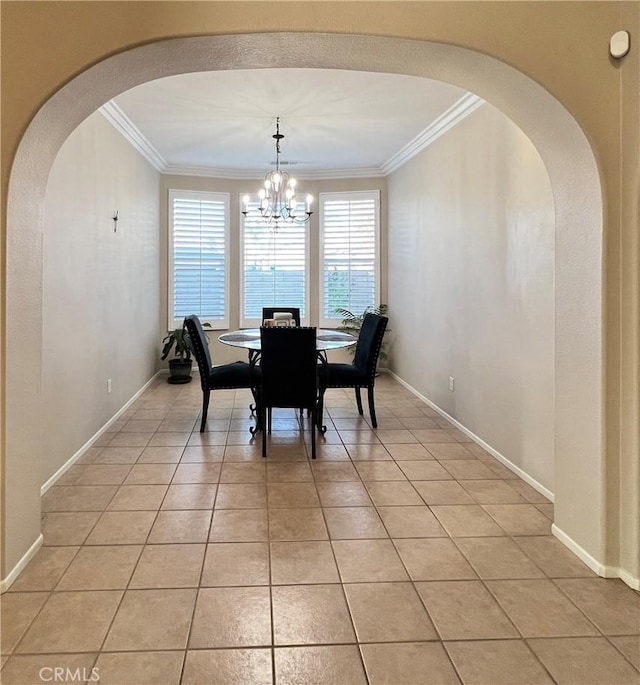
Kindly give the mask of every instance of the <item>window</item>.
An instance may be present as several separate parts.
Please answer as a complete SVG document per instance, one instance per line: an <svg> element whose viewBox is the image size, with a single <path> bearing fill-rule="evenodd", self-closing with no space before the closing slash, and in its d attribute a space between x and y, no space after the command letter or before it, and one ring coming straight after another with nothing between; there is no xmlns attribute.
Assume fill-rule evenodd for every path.
<svg viewBox="0 0 640 685"><path fill-rule="evenodd" d="M240 323L241 327L255 327L261 324L263 306L283 306L300 308L301 322L305 325L308 319L307 297L308 279L308 225L283 225L278 227L277 231L263 222L259 214L257 197L252 197L248 206L249 217L240 216L242 229L240 243L241 277L241 310Z"/></svg>
<svg viewBox="0 0 640 685"><path fill-rule="evenodd" d="M228 275L229 195L221 193L169 190L169 329L180 327L185 316L195 314L216 329L228 329Z"/></svg>
<svg viewBox="0 0 640 685"><path fill-rule="evenodd" d="M337 308L344 308L359 314L366 308L377 305L379 276L379 210L380 200L378 191L330 193L320 194L320 326L335 326L343 317L335 313Z"/></svg>

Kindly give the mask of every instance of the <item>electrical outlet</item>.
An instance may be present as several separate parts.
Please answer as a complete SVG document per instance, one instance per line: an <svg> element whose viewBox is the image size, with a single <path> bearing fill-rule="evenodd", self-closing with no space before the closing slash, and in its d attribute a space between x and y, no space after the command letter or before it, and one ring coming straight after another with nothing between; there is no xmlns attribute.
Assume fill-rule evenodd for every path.
<svg viewBox="0 0 640 685"><path fill-rule="evenodd" d="M455 384L454 377L450 376L449 379L449 389L451 392L455 392L454 391Z"/></svg>
<svg viewBox="0 0 640 685"><path fill-rule="evenodd" d="M112 391L112 381L109 377L109 379L107 379L107 392L109 395Z"/></svg>

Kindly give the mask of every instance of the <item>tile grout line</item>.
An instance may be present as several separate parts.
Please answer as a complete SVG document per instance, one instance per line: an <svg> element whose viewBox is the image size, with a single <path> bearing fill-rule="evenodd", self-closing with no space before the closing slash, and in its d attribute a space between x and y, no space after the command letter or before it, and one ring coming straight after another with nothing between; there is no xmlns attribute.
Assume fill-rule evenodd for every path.
<svg viewBox="0 0 640 685"><path fill-rule="evenodd" d="M202 586L202 579L209 550L209 539L213 518L213 514L219 491L220 482L222 471L222 461L221 463L216 483L216 490L211 509L211 514L204 543L204 551L199 573L195 596L187 633L180 672L179 683L183 681L194 623L195 619L195 615L199 600ZM200 415L197 416L192 428L191 435L197 430L199 431L198 419ZM181 461L186 449L186 445L181 455Z"/></svg>
<svg viewBox="0 0 640 685"><path fill-rule="evenodd" d="M425 603L416 586L416 582L412 576L400 552L394 539L391 535L377 507L374 503L377 512L388 535L391 542L392 546L402 565L413 590L430 623L438 637L438 643L440 644L445 655L454 672L459 679L460 683L464 681L449 652L446 648L442 635L436 623L433 619ZM430 508L425 502L426 507L431 514L437 520ZM398 465L393 455L390 455L394 464ZM424 500L415 488L414 489L422 501ZM448 536L448 531L443 527L443 529Z"/></svg>
<svg viewBox="0 0 640 685"><path fill-rule="evenodd" d="M222 476L222 471L224 464L225 460L227 443L229 439L231 431L231 423L228 424L227 432L227 436L225 441L225 445L223 449L223 454L221 466L218 475L216 494L214 498L214 502L211 508L212 515L209 521L209 526L208 530L207 539L205 542L205 551L200 571L200 579L198 583L197 591L199 592L201 585L203 572L206 559L206 555L210 544L209 537L213 521L213 515L216 506L220 483ZM271 650L272 648L272 674L275 679L275 660L273 656L275 647L275 638L273 618L273 605L272 592L273 586L271 568L271 535L269 525L269 513L270 509L269 506L269 502L268 485L266 486L267 494L267 534L269 554L269 582L271 602L271 619L272 641ZM596 630L598 638L604 637L610 645L612 645L615 649L616 653L620 652L623 657L625 661L629 661L625 655L611 641L611 636L603 635L597 626L575 603L567 594L557 583L557 579L555 579L547 575L543 569L539 569L543 572L544 579L551 581L554 587L555 587L569 600L571 605L575 606L578 612L585 617L590 624L593 624ZM155 522L161 510L162 504L165 500L171 483L167 484L167 490L164 495L161 503L158 507L156 511L156 515L147 535L146 542L142 546L142 550L139 555L134 569L131 574L127 587L124 591L120 602L118 607L105 636L105 641L112 627L114 619L118 612L124 596L129 588L130 584L137 569L145 549L149 544L149 536ZM65 575L73 560L75 560L83 547L92 547L92 545L85 545L86 541L93 531L97 523L105 512L106 512L109 505L123 484L120 484L109 501L109 502L103 509L100 513L96 521L91 528L84 541L77 546L76 553L67 565L65 569L62 573L59 580L56 584L56 587L60 582L61 578ZM59 593L66 592L64 591L57 591L49 591L47 597L40 610L36 615L31 621L20 639L16 644L16 648L20 643L29 629L33 624L40 612L49 601L54 592ZM507 534L504 536L500 536L500 539L510 540L512 542L517 545L519 550L537 567L540 565L526 553L517 543L513 538L517 536ZM352 613L351 615L351 608L346 598L345 587L346 583L341 579L338 568L338 572L340 579L340 584L342 588L343 595L347 604L348 609L351 617L352 626L355 632L355 626ZM348 450L347 449L347 454L349 462L356 472L360 480L359 481L363 486L368 493L365 482L363 481L360 473L357 468L356 464L353 460ZM465 559L467 558L464 553L457 543L455 538L450 535L448 531L444 530L447 536L448 537L444 539L450 539ZM486 580L480 577L480 581L482 585L491 595L498 604L503 612L504 610L497 599L490 591L486 585ZM332 550L334 562L337 568L337 559L335 556L335 551L333 548L333 539L329 536L330 547ZM326 515L324 511L325 508L321 501L320 506L322 513L324 522L328 533L328 528L326 519ZM389 534L389 538L391 541L395 551L404 567L404 562L400 556L395 545L393 538ZM317 485L318 481L316 479L315 473L312 469L312 479L316 490L316 494L318 494L317 489ZM175 473L179 467L182 462L182 456L174 469L172 476L172 482L175 477ZM306 453L306 459L304 463L309 463L308 446L307 448L306 442L303 441ZM484 511L486 511L482 505L479 501L475 496L471 495L472 499L476 500L476 505L480 507ZM341 446L346 450L346 446L342 437L339 430L337 434L341 441ZM402 468L393 455L390 455L392 462L402 470ZM377 504L376 506L372 501L372 505L377 515L380 519L380 514ZM495 482L501 482L506 483L505 479L500 477L500 474L496 474L498 477ZM427 510L431 511L431 509L422 496L418 493L420 497L421 501L425 502ZM483 461L474 454L470 452L471 458L472 458L478 461ZM453 477L451 482L456 482L464 488L464 485L457 479ZM469 559L466 560L471 566L474 572L479 576L478 573ZM486 512L496 523L500 528L502 528L495 518L491 516L490 512ZM527 504L534 506L538 510L539 510L535 502L531 502L527 500ZM74 546L76 545L52 545L51 547L61 547ZM412 481L405 475L405 481L407 481L415 488ZM435 625L432 620L432 623L437 635L441 635ZM409 580L412 584L415 592L417 592L415 588L414 582L409 575ZM532 651L527 642L527 638L522 638L530 651ZM70 487L74 487L74 483L70 485L64 486L66 492ZM380 442L383 448L388 452L387 447L385 443ZM374 444L376 443L356 443L360 445ZM382 520L382 524L386 531L388 532L386 525ZM441 643L440 644L444 645L445 643L441 639L436 641ZM154 435L156 435L160 432L159 428L155 431ZM428 616L430 617L428 610L425 605L425 610ZM183 455L186 448L186 446L184 446L181 454ZM179 651L177 650L155 650L158 651ZM197 596L194 605L194 612L197 602ZM505 613L509 621L512 622L511 618ZM183 657L183 663L182 665L184 670L185 661ZM231 409L235 411L235 402ZM515 627L517 633L521 635L519 630ZM231 414L229 421L231 422L233 419ZM101 649L97 654L98 657L102 651ZM191 433L195 430L195 426L193 426ZM146 650L131 650L135 652ZM369 677L366 674L366 666L365 669L365 677ZM291 463L286 460L282 463ZM417 593L420 600L422 601L422 599L418 593ZM94 460L100 455L96 454ZM190 624L190 633L191 631L192 623ZM504 579L507 580L518 580L516 579ZM38 592L40 591L34 590L31 592ZM539 534L536 534L535 537L539 537ZM306 583L302 585L309 585L309 583ZM431 642L431 640L428 640L424 642ZM448 652L445 649L445 651L449 657ZM179 544L188 544L180 542ZM234 399L237 394L235 392ZM117 431L114 435L118 435ZM369 462L372 460L364 460ZM47 516L51 512L47 512ZM192 615L192 621L193 623L193 613ZM353 401L350 405L353 406ZM338 461L343 462L343 459ZM534 654L537 660L537 655ZM429 448L425 446L426 450ZM361 662L362 660L362 653L361 655ZM104 446L100 449L103 450ZM132 464L130 471L133 467ZM417 444L423 444L422 442ZM440 463L440 460L436 460ZM83 466L87 466L84 463ZM485 535L480 537L486 537ZM357 639L357 633L356 635L356 641ZM404 642L403 640L398 642ZM357 644L361 644L358 641ZM188 648L188 642L187 644L187 650ZM345 430L350 430L348 429L342 429ZM403 443L397 443L400 444L405 444ZM370 644L368 643L362 643L365 644ZM633 665L632 663L632 667L635 668ZM365 431L367 429L362 429ZM410 431L412 429L407 429ZM449 659L451 661L450 656ZM455 664L454 669L455 671ZM104 646L104 640L103 643Z"/></svg>
<svg viewBox="0 0 640 685"><path fill-rule="evenodd" d="M144 550L148 542L149 537L167 493L168 493L168 487L157 510L148 531L135 564L123 591L122 594L105 633L96 657L96 664L100 656L105 652L104 648L123 603L144 553ZM135 463L137 464L144 451L144 447L141 453ZM157 432L157 429L153 434L154 436ZM109 503L113 500L113 497Z"/></svg>
<svg viewBox="0 0 640 685"><path fill-rule="evenodd" d="M430 623L439 639L437 642L441 645L443 651L454 672L462 683L463 679L444 644L441 634L436 624L433 620L421 596L416 587L415 582L410 573L402 557L399 552L396 544L384 520L379 511L378 506L371 497L369 490L359 471L350 456L350 460L353 465L362 485L368 493L375 511L382 525L385 530L395 552L406 574L408 580L420 604L424 609L426 615ZM407 481L413 485L384 444L383 446L391 458L392 462L401 470ZM358 642L358 647L364 665L364 658L360 646L361 642ZM350 604L347 601L347 605L352 616L352 621L354 621ZM421 500L424 501L420 494L414 487L413 489ZM427 509L433 514L427 504ZM408 582L403 580L397 582ZM343 590L344 592L344 583Z"/></svg>
<svg viewBox="0 0 640 685"><path fill-rule="evenodd" d="M604 637L611 646L630 664L633 669L640 673L640 666L636 667L636 666L630 659L611 639L611 637L623 637L638 638L638 635L631 635L611 636L605 635Z"/></svg>
<svg viewBox="0 0 640 685"><path fill-rule="evenodd" d="M272 558L271 521L269 503L269 491L268 484L267 464L264 464L265 471L266 511L267 541L268 569L269 592L270 614L271 646L270 644L271 666L271 676L273 685L276 685L276 676L275 631L274 612L273 589ZM261 456L262 462L267 461ZM263 425L262 431L267 428Z"/></svg>
<svg viewBox="0 0 640 685"><path fill-rule="evenodd" d="M115 622L117 616L122 606L127 593L130 589L130 586L144 553L144 549L148 544L148 540L159 513L169 490L169 483L164 495L156 511L144 541L141 545L141 549L133 569L122 593L120 600L109 623L100 647L97 652L95 664L103 653L107 653L104 649L106 642ZM144 452L145 446L133 465L138 464L140 458ZM113 496L106 506L104 511L106 511L109 505L113 500ZM157 429L153 433L149 443L157 433ZM172 479L176 470L177 466L172 473ZM132 465L129 473L134 469ZM182 453L184 452L184 447Z"/></svg>
<svg viewBox="0 0 640 685"><path fill-rule="evenodd" d="M348 600L341 571L337 559L330 528L327 521L324 507L317 488L317 483L315 471L311 467L311 473L322 514L323 519L327 532L328 543L336 569L342 593L343 600L346 606L354 636L359 659L366 684L369 685L370 681L369 675L361 648L352 609ZM333 421L327 407L327 409L328 421ZM352 461L349 456L349 462L357 473ZM346 450L346 446L342 443L343 448Z"/></svg>
<svg viewBox="0 0 640 685"><path fill-rule="evenodd" d="M461 682L464 682L461 674L458 670L453 660L449 651L446 647L446 644L442 637L442 635L431 615L422 597L415 586L415 582L408 570L401 555L400 554L395 541L393 537L391 536L383 519L382 520L382 524L387 532L398 557L403 565L414 591L425 610L436 633L440 639L440 643L444 649L444 651L454 671L459 678ZM541 666L545 672L551 675L546 668L542 663L538 657L524 640L522 634L510 617L498 603L502 612L504 616L512 626L523 643L526 644L527 649L531 652L536 660ZM489 593L492 598L493 594L489 590L484 581L470 563L470 566L476 575L477 579L485 589ZM465 559L467 558L461 550L460 550L453 537L446 528L443 527L447 534L448 538L444 538L451 540L455 546L462 554ZM420 494L414 487L414 489L417 493L421 500L424 501L427 508L431 513L431 514L435 516L431 510L431 508ZM373 502L379 517L382 518L378 510L378 506ZM401 468L397 463L392 454L391 457L394 463ZM407 479L413 487L413 483L407 476ZM460 482L451 474L455 482ZM496 520L496 524L501 528L502 528L497 521ZM553 682L556 682L555 679L552 678ZM494 601L498 598L494 597ZM438 463L441 462L437 459ZM467 560L468 564L470 562ZM426 449L428 450L428 446ZM436 516L436 520L438 520Z"/></svg>

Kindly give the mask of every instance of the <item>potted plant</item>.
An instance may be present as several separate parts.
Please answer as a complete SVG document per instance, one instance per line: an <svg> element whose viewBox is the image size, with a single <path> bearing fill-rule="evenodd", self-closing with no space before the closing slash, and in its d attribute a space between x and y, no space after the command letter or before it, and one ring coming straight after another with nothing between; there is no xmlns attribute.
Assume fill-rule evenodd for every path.
<svg viewBox="0 0 640 685"><path fill-rule="evenodd" d="M168 382L172 384L181 384L190 382L192 365L191 354L193 351L193 346L185 326L168 332L167 336L162 340L163 346L161 358L164 361L175 347L175 357L169 361L170 376L169 374ZM205 328L211 328L210 323L206 322L201 324Z"/></svg>
<svg viewBox="0 0 640 685"><path fill-rule="evenodd" d="M339 315L343 317L341 324L336 329L349 333L355 337L359 337L360 332L366 313L372 313L381 316L386 316L388 311L388 305L382 304L375 307L368 307L360 314L356 314L347 309L342 308L338 308L334 311ZM383 342L379 357L380 360L385 360L389 357L385 348L387 343ZM355 353L355 346L348 349L352 355ZM389 332L388 327L384 336Z"/></svg>
<svg viewBox="0 0 640 685"><path fill-rule="evenodd" d="M175 355L174 359L169 360L170 375L168 379L169 383L176 384L187 383L191 381L191 373L192 365L191 354L193 347L186 328L184 326L168 332L168 335L162 340L163 346L161 358L164 361L175 347ZM210 324L206 322L201 325L206 328L211 328Z"/></svg>
<svg viewBox="0 0 640 685"><path fill-rule="evenodd" d="M175 358L169 360L169 366L170 374L168 380L169 383L176 384L187 383L191 381L191 371L192 367L191 352L191 342L185 328L181 327L168 332L168 335L162 340L163 346L161 358L164 361L174 349Z"/></svg>

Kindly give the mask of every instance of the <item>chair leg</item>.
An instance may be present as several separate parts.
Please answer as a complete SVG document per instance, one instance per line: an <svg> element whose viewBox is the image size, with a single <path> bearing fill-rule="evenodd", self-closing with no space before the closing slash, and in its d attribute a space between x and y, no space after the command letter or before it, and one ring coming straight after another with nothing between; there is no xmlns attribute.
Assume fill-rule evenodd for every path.
<svg viewBox="0 0 640 685"><path fill-rule="evenodd" d="M268 411L268 433L271 434L272 426L272 409L270 406L267 411Z"/></svg>
<svg viewBox="0 0 640 685"><path fill-rule="evenodd" d="M323 423L323 406L324 390L320 389L316 410L316 422L319 432L323 434L326 433L326 427Z"/></svg>
<svg viewBox="0 0 640 685"><path fill-rule="evenodd" d="M204 433L205 429L208 411L208 407L210 398L210 390L206 389L208 390L203 390L203 398L202 419L200 429L200 433Z"/></svg>
<svg viewBox="0 0 640 685"><path fill-rule="evenodd" d="M368 398L369 410L373 428L377 428L377 421L375 412L374 395L374 388L372 385L368 387Z"/></svg>
<svg viewBox="0 0 640 685"><path fill-rule="evenodd" d="M312 459L316 460L316 434L317 412L317 408L314 408L310 410L311 412L311 427L312 449Z"/></svg>
<svg viewBox="0 0 640 685"><path fill-rule="evenodd" d="M262 457L266 459L267 453L267 437L266 422L265 424L267 411L264 407L261 407L261 412L262 434ZM268 411L270 412L270 407Z"/></svg>
<svg viewBox="0 0 640 685"><path fill-rule="evenodd" d="M356 401L358 409L359 414L363 416L363 409L362 404L360 387L355 387L355 391Z"/></svg>

